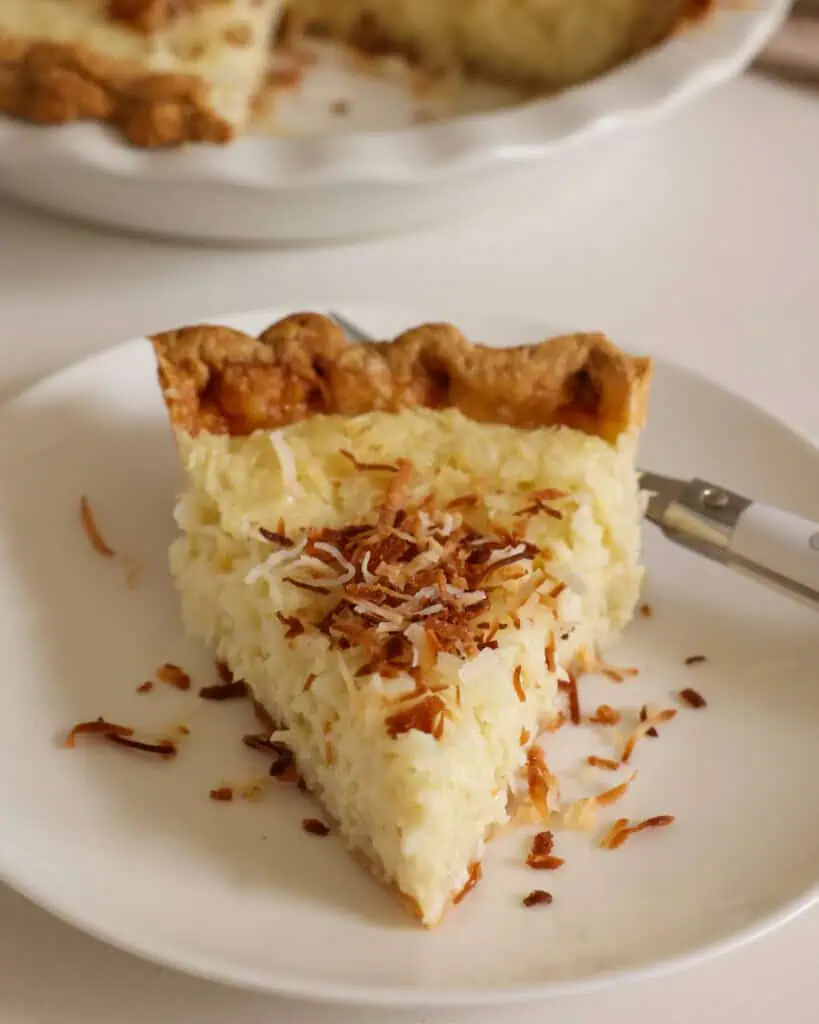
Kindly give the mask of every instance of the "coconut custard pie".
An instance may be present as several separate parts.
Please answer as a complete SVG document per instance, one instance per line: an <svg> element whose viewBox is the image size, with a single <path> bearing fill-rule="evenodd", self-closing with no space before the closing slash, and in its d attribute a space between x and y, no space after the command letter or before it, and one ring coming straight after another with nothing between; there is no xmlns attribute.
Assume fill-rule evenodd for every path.
<svg viewBox="0 0 819 1024"><path fill-rule="evenodd" d="M477 882L485 841L509 818L509 797L555 710L556 691L575 663L616 638L632 616L640 584L640 499L634 449L646 406L651 363L625 355L599 334L576 334L506 351L472 344L453 326L427 324L386 343L354 344L327 318L305 313L278 322L256 338L220 326L189 327L154 337L160 382L188 480L175 512L181 533L169 555L187 629L248 685L280 727L274 736L288 746L308 787L332 815L346 844L398 893L425 925L432 925Z"/></svg>
<svg viewBox="0 0 819 1024"><path fill-rule="evenodd" d="M47 124L89 119L111 123L137 146L159 146L191 141L226 142L245 129L255 100L266 80L269 43L306 34L335 38L370 52L398 52L414 63L435 72L470 72L540 93L587 80L634 56L667 36L705 0L0 0L0 112Z"/></svg>

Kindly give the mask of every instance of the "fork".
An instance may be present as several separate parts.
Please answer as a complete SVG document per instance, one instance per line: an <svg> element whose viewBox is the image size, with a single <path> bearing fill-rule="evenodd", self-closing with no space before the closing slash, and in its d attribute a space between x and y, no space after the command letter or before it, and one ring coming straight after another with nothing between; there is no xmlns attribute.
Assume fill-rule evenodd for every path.
<svg viewBox="0 0 819 1024"><path fill-rule="evenodd" d="M711 560L732 568L782 592L815 606L819 605L819 524L780 509L754 501L719 485L698 478L685 480L645 470L638 470L642 489L648 494L645 516L673 542ZM373 337L340 313L331 310L328 314L352 341L371 342Z"/></svg>

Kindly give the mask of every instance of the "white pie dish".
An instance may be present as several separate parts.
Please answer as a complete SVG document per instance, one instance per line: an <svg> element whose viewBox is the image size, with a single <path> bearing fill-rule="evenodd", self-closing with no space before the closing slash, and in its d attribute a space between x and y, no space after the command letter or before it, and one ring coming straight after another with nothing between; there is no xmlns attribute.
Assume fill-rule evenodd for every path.
<svg viewBox="0 0 819 1024"><path fill-rule="evenodd" d="M44 128L0 117L0 189L13 196L69 215L136 231L222 242L304 241L370 234L409 227L474 207L493 188L512 188L514 174L538 173L544 195L559 194L561 183L591 161L587 149L614 134L658 120L741 71L768 40L786 14L790 0L758 0L748 5L719 0L715 14L681 31L664 44L596 81L552 97L494 112L434 124L409 126L393 112L394 99L385 98L377 123L393 130L362 132L317 132L308 104L303 111L305 137L246 137L226 147L192 146L180 151L157 153L130 147L109 131L90 123Z"/></svg>

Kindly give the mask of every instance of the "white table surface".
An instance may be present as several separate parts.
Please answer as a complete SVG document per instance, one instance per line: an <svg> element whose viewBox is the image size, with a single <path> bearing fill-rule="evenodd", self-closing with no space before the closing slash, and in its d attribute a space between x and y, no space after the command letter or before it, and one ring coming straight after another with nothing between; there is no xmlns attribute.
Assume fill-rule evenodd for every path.
<svg viewBox="0 0 819 1024"><path fill-rule="evenodd" d="M534 194L513 212L487 209L476 221L394 240L318 249L271 252L193 249L99 233L0 204L0 399L12 395L44 374L120 340L191 319L283 302L302 308L326 297L343 300L369 297L427 303L432 317L469 304L534 314L588 328L602 327L627 348L665 354L705 372L819 438L819 98L746 77L659 128L620 142L597 181L568 184L560 201ZM389 1014L288 1003L189 979L113 951L67 927L0 886L0 1024L145 1024L290 1024L360 1024L394 1018ZM635 1024L806 1022L819 1020L819 912L816 908L780 932L750 948L675 977L597 995L502 1011L405 1015L408 1022L528 1024L532 1022ZM776 857L776 838L760 835Z"/></svg>

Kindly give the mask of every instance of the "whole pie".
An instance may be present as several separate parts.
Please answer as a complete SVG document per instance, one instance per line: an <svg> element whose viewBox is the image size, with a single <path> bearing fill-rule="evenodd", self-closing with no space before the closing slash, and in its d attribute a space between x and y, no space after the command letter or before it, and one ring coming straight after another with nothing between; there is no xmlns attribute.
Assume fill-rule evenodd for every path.
<svg viewBox="0 0 819 1024"><path fill-rule="evenodd" d="M265 83L270 44L305 33L346 41L368 52L395 52L434 72L467 71L541 93L590 79L663 39L693 11L703 7L704 0L0 0L0 112L47 124L89 119L110 123L138 146L161 146L196 140L224 143L246 128L256 97Z"/></svg>
<svg viewBox="0 0 819 1024"><path fill-rule="evenodd" d="M640 544L641 501L634 450L645 413L651 364L626 355L600 334L574 334L527 347L494 349L471 343L453 325L433 324L413 329L389 343L353 344L322 315L289 316L256 338L224 327L193 326L153 338L162 389L187 477L175 514L181 532L169 555L187 629L244 681L277 724L272 739L287 746L308 789L324 805L347 845L395 890L425 925L432 925L477 882L486 840L507 821L522 783L544 814L548 776L535 741L555 716L559 689L574 669L616 638L632 616L641 582Z"/></svg>

